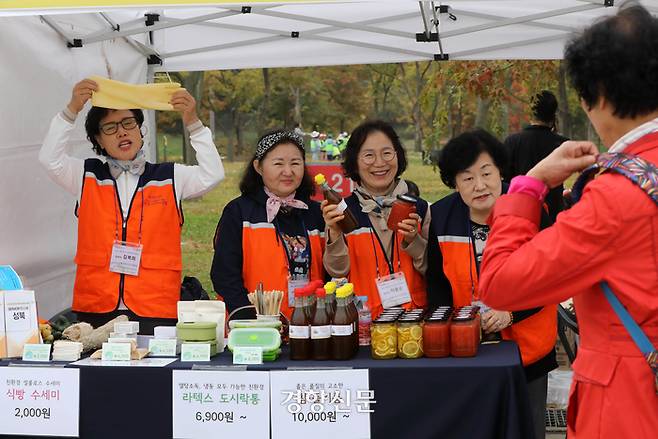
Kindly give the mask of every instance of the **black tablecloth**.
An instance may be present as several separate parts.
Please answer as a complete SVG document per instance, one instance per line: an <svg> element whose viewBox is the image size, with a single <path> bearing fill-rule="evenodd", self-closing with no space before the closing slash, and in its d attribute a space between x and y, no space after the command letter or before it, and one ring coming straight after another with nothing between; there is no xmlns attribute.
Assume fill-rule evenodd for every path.
<svg viewBox="0 0 658 439"><path fill-rule="evenodd" d="M524 375L517 346L510 341L495 345L481 346L477 357L468 358L372 360L368 349L362 349L356 358L350 361L289 361L285 351L280 360L262 365L249 366L249 370L278 370L290 367L350 367L369 370L370 387L374 390L376 403L372 405L371 432L374 439L399 439L403 438L532 439L532 424ZM143 367L106 367L96 366L80 367L80 433L82 438L131 438L142 439L171 438L172 388L171 381L173 369L190 369L193 364L177 361L163 368ZM231 365L231 356L228 351L213 358L209 365Z"/></svg>

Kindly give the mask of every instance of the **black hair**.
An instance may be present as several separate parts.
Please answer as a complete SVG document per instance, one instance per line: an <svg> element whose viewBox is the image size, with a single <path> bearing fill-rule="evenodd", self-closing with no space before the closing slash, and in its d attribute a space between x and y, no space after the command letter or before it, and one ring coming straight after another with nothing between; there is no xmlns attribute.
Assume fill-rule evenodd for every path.
<svg viewBox="0 0 658 439"><path fill-rule="evenodd" d="M609 17L589 27L581 34L568 43L565 52L565 59L569 76L578 94L589 108L593 107L602 95L613 106L616 118L632 118L650 113L658 109L658 88L655 83L658 76L658 21L643 6L633 3L627 6L623 5L615 16Z"/></svg>
<svg viewBox="0 0 658 439"><path fill-rule="evenodd" d="M304 173L300 185L296 191L296 198L303 199L311 198L315 191L315 186L307 168L305 164L305 153L303 148L289 138L284 137L279 141L272 145L259 160L264 160L270 152L276 148L279 144L289 143L293 144L301 150L304 163ZM253 161L257 159L257 155L255 152L249 161L248 161L243 173L239 186L240 192L244 195L251 194L255 194L262 190L264 186L264 182L261 175L256 171L253 165ZM259 143L266 137L276 133L286 131L284 130L273 130L262 135L257 143Z"/></svg>
<svg viewBox="0 0 658 439"><path fill-rule="evenodd" d="M381 120L376 120L372 121L366 121L358 126L352 131L343 154L344 159L342 163L345 175L359 184L361 180L358 173L358 156L362 146L370 134L374 132L381 132L387 136L393 145L396 152L398 168L395 178L399 177L406 169L407 165L406 153L397 134L392 126L388 123Z"/></svg>
<svg viewBox="0 0 658 439"><path fill-rule="evenodd" d="M491 156L496 166L503 177L507 166L507 154L504 146L498 139L488 132L482 129L476 129L471 131L465 132L449 140L442 150L439 159L439 168L442 181L450 188L455 188L455 179L457 174L465 170L474 164L481 153L486 152Z"/></svg>
<svg viewBox="0 0 658 439"><path fill-rule="evenodd" d="M553 93L547 90L544 90L534 96L532 100L532 107L533 117L537 120L549 124L554 124L555 122L558 105L557 99Z"/></svg>
<svg viewBox="0 0 658 439"><path fill-rule="evenodd" d="M93 106L89 111L85 123L85 129L87 134L87 138L92 144L94 152L98 155L107 156L107 152L101 147L96 138L100 133L100 121L111 112L116 110L100 107ZM130 109L138 123L140 130L144 120L144 115L141 109Z"/></svg>
<svg viewBox="0 0 658 439"><path fill-rule="evenodd" d="M420 196L420 190L417 184L411 180L405 179L408 188L407 193L408 194L412 195L419 199Z"/></svg>

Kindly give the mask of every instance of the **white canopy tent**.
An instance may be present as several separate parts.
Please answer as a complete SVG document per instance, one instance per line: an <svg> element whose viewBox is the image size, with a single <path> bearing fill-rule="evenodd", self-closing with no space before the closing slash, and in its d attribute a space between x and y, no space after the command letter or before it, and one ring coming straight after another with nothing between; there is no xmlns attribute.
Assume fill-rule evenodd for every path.
<svg viewBox="0 0 658 439"><path fill-rule="evenodd" d="M558 59L570 35L600 17L617 12L612 1L560 0L523 1L487 0L434 2L403 0L373 1L302 1L229 3L201 1L195 5L182 1L61 1L55 9L50 1L6 1L0 4L0 144L0 264L12 264L23 277L26 286L36 290L41 316L48 317L70 305L75 268L73 261L76 240L75 199L50 181L36 159L50 120L67 103L74 83L94 73L131 83L151 81L154 72L400 62L442 59ZM83 117L79 117L71 152L82 157L92 154L83 130ZM641 2L658 13L658 0ZM134 6L103 6L103 4L129 3Z"/></svg>

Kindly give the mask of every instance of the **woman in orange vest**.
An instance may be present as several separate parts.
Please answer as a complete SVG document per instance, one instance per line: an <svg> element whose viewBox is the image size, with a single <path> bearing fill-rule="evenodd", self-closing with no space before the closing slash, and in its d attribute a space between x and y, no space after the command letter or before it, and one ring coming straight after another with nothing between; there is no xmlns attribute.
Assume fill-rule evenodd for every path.
<svg viewBox="0 0 658 439"><path fill-rule="evenodd" d="M450 140L443 149L439 161L442 182L456 191L431 205L432 217L429 234L427 279L428 285L428 300L432 306L451 305L456 307L469 305L473 302L481 306L482 328L488 337L498 333L505 339L512 339L519 345L529 390L536 436L543 437L545 429L544 418L548 372L557 367L554 349L557 327L555 306L540 307L530 310L510 312L491 309L478 300L478 277L483 254L489 231L486 221L497 199L507 188L502 182L501 170L505 168L507 160L504 147L494 136L481 129L464 133Z"/></svg>
<svg viewBox="0 0 658 439"><path fill-rule="evenodd" d="M428 202L416 197L415 212L398 224L398 233L389 229L387 223L391 208L398 196L409 193L407 182L399 177L406 168L407 163L405 151L396 132L390 124L382 121L370 121L362 124L353 131L345 149L343 167L346 175L357 184L353 194L344 200L358 223L357 229L344 235L337 223L345 217L333 204L322 203L323 213L327 228L327 245L324 256L324 264L327 271L332 277L346 277L354 285L355 295L367 296L373 318L377 317L385 307L402 306L408 308L422 308L426 306L426 291L425 280L427 233L429 225L429 215Z"/></svg>
<svg viewBox="0 0 658 439"><path fill-rule="evenodd" d="M324 223L318 203L309 199L315 188L305 165L305 150L302 138L294 132L279 130L263 135L258 142L256 152L246 167L240 183L241 195L227 204L218 223L214 239L214 257L212 262L211 277L216 292L222 296L229 312L250 304L247 294L255 290L261 281L265 290L279 290L285 293L280 310L290 317L294 298L292 293L295 288L306 285L310 280L323 279L322 256L324 248ZM253 311L237 312L236 317L253 317Z"/></svg>
<svg viewBox="0 0 658 439"><path fill-rule="evenodd" d="M180 297L182 267L180 237L183 221L181 200L202 195L218 183L224 176L223 167L209 129L203 126L197 116L194 99L185 89L175 92L170 102L182 115L182 119L190 134L191 145L197 153L198 167L171 163L152 164L146 161L141 128L145 117L140 109L122 110L94 107L89 110L85 124L87 137L99 157L84 160L67 155L66 149L74 130L75 118L100 85L87 78L74 86L69 104L53 118L39 155L39 160L55 182L77 197L78 239L75 260L77 265L72 308L79 320L98 326L121 314L140 322L140 333L149 334L154 326L175 323L177 314L176 305Z"/></svg>

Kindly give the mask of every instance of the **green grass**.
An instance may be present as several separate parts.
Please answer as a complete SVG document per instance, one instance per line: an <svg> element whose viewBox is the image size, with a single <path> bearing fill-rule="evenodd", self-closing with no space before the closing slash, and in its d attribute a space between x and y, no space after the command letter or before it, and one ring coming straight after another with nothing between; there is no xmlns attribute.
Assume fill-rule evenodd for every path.
<svg viewBox="0 0 658 439"><path fill-rule="evenodd" d="M183 201L185 220L182 236L183 275L197 277L208 292L212 292L212 285L209 274L213 255L213 247L212 243L216 226L225 205L231 200L239 195L238 184L246 162L224 162L226 177L217 187L202 197L197 199ZM422 197L432 203L451 191L440 180L438 172L433 170L432 166L422 165L420 153L408 153L408 167L403 176L408 179L413 180L420 188ZM168 160L175 158L167 153ZM170 146L174 143L169 139Z"/></svg>

